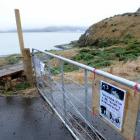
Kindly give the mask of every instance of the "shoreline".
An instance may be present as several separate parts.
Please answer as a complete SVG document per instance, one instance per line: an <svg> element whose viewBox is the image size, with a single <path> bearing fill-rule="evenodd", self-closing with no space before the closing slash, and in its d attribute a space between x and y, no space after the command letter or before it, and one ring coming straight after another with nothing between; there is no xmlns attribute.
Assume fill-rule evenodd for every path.
<svg viewBox="0 0 140 140"><path fill-rule="evenodd" d="M12 54L0 55L0 58L4 58L12 55L20 55L20 53L12 53Z"/></svg>
<svg viewBox="0 0 140 140"><path fill-rule="evenodd" d="M67 44L62 44L53 46L53 48L54 48L56 49L45 50L47 49L43 50L40 51L56 51L65 50L72 49L74 47L74 43L65 43ZM7 54L3 55L0 55L0 58L3 58L8 57L14 55L20 55L21 53L20 52L18 53L14 52L16 53Z"/></svg>

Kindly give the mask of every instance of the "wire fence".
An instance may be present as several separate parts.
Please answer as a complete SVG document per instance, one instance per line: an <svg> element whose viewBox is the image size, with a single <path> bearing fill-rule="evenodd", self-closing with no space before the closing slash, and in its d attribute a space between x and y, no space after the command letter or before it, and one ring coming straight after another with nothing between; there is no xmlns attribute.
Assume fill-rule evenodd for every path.
<svg viewBox="0 0 140 140"><path fill-rule="evenodd" d="M104 122L102 121L101 120L101 116L93 114L92 109L92 85L94 74L92 69L92 71L86 68L80 66L58 58L57 57L53 57L53 55L49 55L49 53L41 52L37 50L33 49L32 53L33 55L33 63L35 74L37 87L42 95L44 96L53 109L58 115L63 122L77 140L101 140L108 139L112 140L115 136L115 140L123 140L124 138Z"/></svg>

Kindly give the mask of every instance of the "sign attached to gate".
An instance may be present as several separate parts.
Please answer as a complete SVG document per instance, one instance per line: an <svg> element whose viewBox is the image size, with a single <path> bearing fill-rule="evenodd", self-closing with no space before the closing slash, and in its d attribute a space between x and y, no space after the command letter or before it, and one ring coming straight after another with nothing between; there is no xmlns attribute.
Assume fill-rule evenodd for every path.
<svg viewBox="0 0 140 140"><path fill-rule="evenodd" d="M103 81L100 81L100 107L99 105L100 110L100 112L99 110L101 116L110 123L116 128L121 131L122 129L123 119L124 113L125 101L126 95L126 91L115 86Z"/></svg>

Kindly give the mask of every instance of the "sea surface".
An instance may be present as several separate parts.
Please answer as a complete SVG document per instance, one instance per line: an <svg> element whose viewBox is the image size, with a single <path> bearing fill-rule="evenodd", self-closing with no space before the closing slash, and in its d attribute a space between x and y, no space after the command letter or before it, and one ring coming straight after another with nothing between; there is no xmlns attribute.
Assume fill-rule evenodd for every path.
<svg viewBox="0 0 140 140"><path fill-rule="evenodd" d="M35 48L41 50L45 50L58 49L53 46L63 44L67 43L71 43L69 42L76 40L84 33L82 32L75 33L71 32L42 32L44 33L40 32L42 33L23 33L24 39L24 43L26 48L31 48L29 49ZM5 55L17 53L20 53L19 43L17 33L0 33L0 56Z"/></svg>

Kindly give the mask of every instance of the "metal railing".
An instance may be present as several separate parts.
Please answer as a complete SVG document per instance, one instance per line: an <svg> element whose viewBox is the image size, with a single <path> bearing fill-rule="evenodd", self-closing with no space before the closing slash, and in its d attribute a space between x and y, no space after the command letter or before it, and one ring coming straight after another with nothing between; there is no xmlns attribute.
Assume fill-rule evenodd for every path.
<svg viewBox="0 0 140 140"><path fill-rule="evenodd" d="M116 139L123 140L123 137L121 136L114 130L103 122L101 123L99 116L93 116L92 111L92 79L93 73L100 75L117 82L132 88L136 87L136 83L125 79L97 69L88 66L60 56L47 52L40 51L36 49L32 49L33 59L33 63L36 76L36 81L38 89L42 95L47 101L52 108L57 114L62 121L76 139L84 139L88 140L99 139L114 139L114 135ZM65 72L70 70L68 69L75 69L75 75L70 72ZM80 72L82 79L76 80L77 76ZM137 85L137 88L140 92L140 85ZM111 136L107 134L112 133Z"/></svg>

